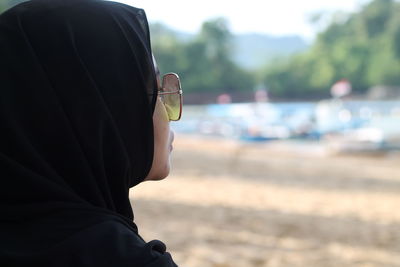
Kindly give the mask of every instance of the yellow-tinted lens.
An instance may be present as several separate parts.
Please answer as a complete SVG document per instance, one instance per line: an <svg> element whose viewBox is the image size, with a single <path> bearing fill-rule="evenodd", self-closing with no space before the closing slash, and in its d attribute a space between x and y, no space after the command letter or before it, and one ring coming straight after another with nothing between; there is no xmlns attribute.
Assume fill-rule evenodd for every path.
<svg viewBox="0 0 400 267"><path fill-rule="evenodd" d="M180 115L180 95L177 93L173 94L171 94L163 95L163 100L170 120L178 120Z"/></svg>

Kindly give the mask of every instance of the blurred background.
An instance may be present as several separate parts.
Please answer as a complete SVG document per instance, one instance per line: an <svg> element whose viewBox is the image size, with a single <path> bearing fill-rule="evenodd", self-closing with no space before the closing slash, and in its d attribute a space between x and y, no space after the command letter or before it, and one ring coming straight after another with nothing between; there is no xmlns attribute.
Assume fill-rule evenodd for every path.
<svg viewBox="0 0 400 267"><path fill-rule="evenodd" d="M145 9L150 23L153 51L162 72L176 72L181 76L185 105L181 121L171 124L176 133L173 155L173 171L165 181L144 183L131 190L132 205L141 234L147 239L162 239L180 265L193 267L266 266L400 266L400 141L400 2L392 0L283 1L202 1L197 3L176 0L164 1L125 0L124 3ZM0 11L23 1L0 0Z"/></svg>

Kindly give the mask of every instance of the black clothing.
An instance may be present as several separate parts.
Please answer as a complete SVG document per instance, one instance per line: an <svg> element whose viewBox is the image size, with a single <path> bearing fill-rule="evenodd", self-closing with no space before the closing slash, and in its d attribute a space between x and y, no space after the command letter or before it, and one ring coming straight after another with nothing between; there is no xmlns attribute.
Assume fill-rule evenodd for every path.
<svg viewBox="0 0 400 267"><path fill-rule="evenodd" d="M33 0L21 4L0 15L0 266L172 266L176 266L160 241L144 242L138 234L128 196L129 188L141 182L150 170L153 157L153 130L152 117L157 89L150 45L148 24L143 10L114 2L95 0Z"/></svg>

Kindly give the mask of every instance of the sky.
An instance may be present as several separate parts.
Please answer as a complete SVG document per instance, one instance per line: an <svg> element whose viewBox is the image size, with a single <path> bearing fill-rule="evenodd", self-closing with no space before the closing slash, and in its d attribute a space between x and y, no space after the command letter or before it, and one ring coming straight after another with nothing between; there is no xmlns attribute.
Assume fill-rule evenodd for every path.
<svg viewBox="0 0 400 267"><path fill-rule="evenodd" d="M358 10L364 4L371 0L262 0L246 0L242 1L232 0L204 0L200 1L180 0L169 0L165 1L155 0L116 0L127 4L145 9L149 22L161 22L174 29L191 33L196 33L200 29L202 22L208 19L218 17L224 17L228 19L231 31L234 33L261 33L281 36L286 35L294 34L302 36L305 40L312 40L317 32L322 26L314 26L309 23L309 17L313 14L321 11L331 13L336 11L353 12Z"/></svg>

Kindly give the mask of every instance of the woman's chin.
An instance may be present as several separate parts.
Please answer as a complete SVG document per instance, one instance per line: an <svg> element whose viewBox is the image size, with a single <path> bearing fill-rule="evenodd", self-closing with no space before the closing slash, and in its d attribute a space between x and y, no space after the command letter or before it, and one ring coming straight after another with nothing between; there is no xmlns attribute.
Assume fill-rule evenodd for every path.
<svg viewBox="0 0 400 267"><path fill-rule="evenodd" d="M146 178L145 181L159 181L164 179L169 175L170 171L170 165L168 164L163 168L159 168L155 170L151 170L149 174Z"/></svg>

